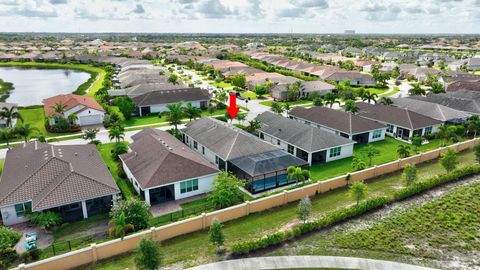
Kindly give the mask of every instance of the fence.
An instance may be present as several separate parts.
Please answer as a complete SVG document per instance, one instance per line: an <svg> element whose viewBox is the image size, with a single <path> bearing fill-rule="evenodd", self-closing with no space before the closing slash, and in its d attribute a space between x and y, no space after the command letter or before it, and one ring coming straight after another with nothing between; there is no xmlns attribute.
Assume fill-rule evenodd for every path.
<svg viewBox="0 0 480 270"><path fill-rule="evenodd" d="M436 159L448 148L441 148L431 151L352 173L348 182L346 174L326 181L315 183L264 198L216 211L176 222L126 236L123 240L117 239L98 244L92 244L88 247L70 252L26 265L24 264L19 265L17 269L50 270L74 268L85 264L89 264L127 252L132 251L143 237L152 237L160 241L170 239L182 235L206 229L214 218L224 222L232 220L249 215L251 213L259 212L289 203L300 199L306 196L311 196L345 186L349 183L356 181L361 181L370 179L400 170L405 164L412 163L420 163ZM477 143L477 139L476 139L452 145L448 147L460 151L466 150L471 148Z"/></svg>
<svg viewBox="0 0 480 270"><path fill-rule="evenodd" d="M109 236L107 232L101 232L99 233L93 234L65 241L59 242L53 242L48 248L42 249L42 257L50 257L66 253L76 249L79 247L87 247L90 243L95 242L108 240Z"/></svg>

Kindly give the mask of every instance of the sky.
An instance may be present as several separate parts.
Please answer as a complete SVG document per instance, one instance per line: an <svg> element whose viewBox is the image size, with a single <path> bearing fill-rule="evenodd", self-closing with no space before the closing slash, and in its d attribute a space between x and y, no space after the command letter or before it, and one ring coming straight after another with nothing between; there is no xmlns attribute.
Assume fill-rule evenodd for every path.
<svg viewBox="0 0 480 270"><path fill-rule="evenodd" d="M480 33L480 0L0 0L0 32L143 32L166 33L339 33L352 28L360 33Z"/></svg>

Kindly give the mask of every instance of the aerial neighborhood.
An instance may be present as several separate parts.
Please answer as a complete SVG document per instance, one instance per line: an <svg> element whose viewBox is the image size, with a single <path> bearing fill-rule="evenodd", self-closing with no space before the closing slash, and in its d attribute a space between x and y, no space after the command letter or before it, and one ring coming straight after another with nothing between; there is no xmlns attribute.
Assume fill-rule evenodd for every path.
<svg viewBox="0 0 480 270"><path fill-rule="evenodd" d="M327 35L159 35L69 34L0 36L0 225L0 269L158 269L159 265L181 269L224 260L273 255L335 255L349 257L357 250L366 251L365 258L384 259L386 254L406 258L390 260L439 269L478 269L479 219L464 212L479 213L480 193L478 178L480 155L477 138L480 132L480 38L470 37L468 43L449 36L408 37L400 35L355 37L354 31L333 36ZM150 244L152 257L144 255ZM437 217L439 209L445 210L445 216ZM351 220L359 226L347 227Z"/></svg>

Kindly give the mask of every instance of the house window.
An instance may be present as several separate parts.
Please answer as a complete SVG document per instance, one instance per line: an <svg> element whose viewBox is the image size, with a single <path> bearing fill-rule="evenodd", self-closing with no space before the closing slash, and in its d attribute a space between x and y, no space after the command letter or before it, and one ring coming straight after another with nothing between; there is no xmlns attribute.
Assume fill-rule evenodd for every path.
<svg viewBox="0 0 480 270"><path fill-rule="evenodd" d="M185 136L185 140L188 145L189 142L189 137L187 136Z"/></svg>
<svg viewBox="0 0 480 270"><path fill-rule="evenodd" d="M341 147L334 147L336 148L331 148L329 153L329 157L331 158L336 157L341 155Z"/></svg>
<svg viewBox="0 0 480 270"><path fill-rule="evenodd" d="M264 139L264 135L261 131L259 135L261 139Z"/></svg>
<svg viewBox="0 0 480 270"><path fill-rule="evenodd" d="M202 153L204 156L205 153L205 149L203 145L202 147Z"/></svg>
<svg viewBox="0 0 480 270"><path fill-rule="evenodd" d="M27 202L25 203L17 204L15 205L15 209L17 217L21 217L26 215L27 213L31 212L31 202Z"/></svg>
<svg viewBox="0 0 480 270"><path fill-rule="evenodd" d="M217 156L215 156L215 164L219 164L219 157Z"/></svg>
<svg viewBox="0 0 480 270"><path fill-rule="evenodd" d="M281 140L277 139L277 145L280 145L280 141Z"/></svg>
<svg viewBox="0 0 480 270"><path fill-rule="evenodd" d="M192 180L184 181L180 183L180 190L182 194L185 193L194 191L198 190L198 179L194 179Z"/></svg>
<svg viewBox="0 0 480 270"><path fill-rule="evenodd" d="M293 156L294 152L294 147L292 145L288 145L288 153L292 154Z"/></svg>
<svg viewBox="0 0 480 270"><path fill-rule="evenodd" d="M304 124L309 125L310 125L310 122L308 121L304 121Z"/></svg>
<svg viewBox="0 0 480 270"><path fill-rule="evenodd" d="M432 133L432 127L427 127L426 129L425 127L424 135L428 135Z"/></svg>
<svg viewBox="0 0 480 270"><path fill-rule="evenodd" d="M374 130L372 137L372 139L376 139L381 137L382 135L382 130Z"/></svg>
<svg viewBox="0 0 480 270"><path fill-rule="evenodd" d="M198 146L196 141L193 142L194 149L198 149Z"/></svg>
<svg viewBox="0 0 480 270"><path fill-rule="evenodd" d="M389 124L387 124L387 127L386 132L389 133L393 133L394 129L394 126Z"/></svg>

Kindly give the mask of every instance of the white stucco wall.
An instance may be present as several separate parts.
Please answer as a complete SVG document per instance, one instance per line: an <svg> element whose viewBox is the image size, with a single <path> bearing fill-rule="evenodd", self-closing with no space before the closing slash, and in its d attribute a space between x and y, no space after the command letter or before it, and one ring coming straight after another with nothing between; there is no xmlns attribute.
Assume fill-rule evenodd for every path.
<svg viewBox="0 0 480 270"><path fill-rule="evenodd" d="M20 223L27 222L28 220L29 219L25 216L18 217L16 214L15 207L14 205L10 206L7 206L0 209L2 216L2 220L4 225L8 226Z"/></svg>
<svg viewBox="0 0 480 270"><path fill-rule="evenodd" d="M218 168L219 164L216 164L216 154L212 151L205 147L205 151L203 154L202 149L203 145L201 145L198 141L197 144L197 149L194 148L194 141L192 138L185 134L185 138L188 138L188 142L184 142L188 145L187 146L201 155L212 164Z"/></svg>
<svg viewBox="0 0 480 270"><path fill-rule="evenodd" d="M381 128L382 133L381 137L377 138L374 139L373 136L375 130L370 131L369 134L369 138L368 142L373 142L380 141L385 139L386 129L386 128L382 129Z"/></svg>
<svg viewBox="0 0 480 270"><path fill-rule="evenodd" d="M197 195L206 193L210 191L211 191L211 186L213 181L218 175L218 173L214 174L196 178L193 179L198 179L198 190L193 191L184 193L182 195L180 192L180 183L184 181L176 182L174 186L175 194L175 198L176 200L185 198ZM190 180L192 179L187 179Z"/></svg>
<svg viewBox="0 0 480 270"><path fill-rule="evenodd" d="M352 145L347 145L341 146L341 154L338 156L334 157L330 157L330 149L327 150L326 155L326 162L330 162L332 161L350 157L353 155L353 148L354 144L350 144Z"/></svg>

